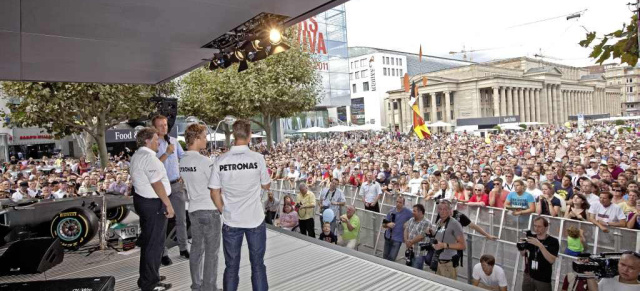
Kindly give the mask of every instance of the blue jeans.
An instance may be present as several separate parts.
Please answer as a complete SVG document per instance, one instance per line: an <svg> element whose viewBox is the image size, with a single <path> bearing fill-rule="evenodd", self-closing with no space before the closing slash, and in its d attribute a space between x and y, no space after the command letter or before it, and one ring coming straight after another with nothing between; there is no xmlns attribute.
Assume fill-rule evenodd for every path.
<svg viewBox="0 0 640 291"><path fill-rule="evenodd" d="M200 210L189 213L191 224L192 239L191 252L189 262L192 281L191 290L197 290L207 291L217 290L216 279L217 279L218 257L221 235L221 216L217 211L211 210Z"/></svg>
<svg viewBox="0 0 640 291"><path fill-rule="evenodd" d="M397 259L398 253L402 244L402 242L390 240L385 238L384 250L383 254L383 258L387 260L394 261Z"/></svg>
<svg viewBox="0 0 640 291"><path fill-rule="evenodd" d="M412 267L422 270L423 270L425 260L425 256L419 255L419 252L417 252L412 262Z"/></svg>
<svg viewBox="0 0 640 291"><path fill-rule="evenodd" d="M238 289L239 281L239 271L241 255L241 250L244 237L246 235L248 246L252 273L251 278L253 290L256 291L268 290L268 284L266 272L266 267L264 264L264 257L266 249L266 227L264 222L255 228L235 228L224 224L222 228L223 240L223 248L225 260L225 269L223 279L223 287L225 291L234 291Z"/></svg>

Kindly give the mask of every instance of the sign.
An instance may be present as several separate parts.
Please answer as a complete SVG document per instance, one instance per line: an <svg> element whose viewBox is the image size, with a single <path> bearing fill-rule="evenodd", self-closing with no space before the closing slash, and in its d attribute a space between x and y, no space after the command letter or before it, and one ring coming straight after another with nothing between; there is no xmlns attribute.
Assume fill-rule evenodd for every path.
<svg viewBox="0 0 640 291"><path fill-rule="evenodd" d="M45 135L35 135L19 136L18 139L21 140L41 139L52 139L53 137L54 136L47 134L43 134Z"/></svg>
<svg viewBox="0 0 640 291"><path fill-rule="evenodd" d="M301 45L313 54L323 55L327 55L327 49L325 40L323 32L319 31L319 25L317 21L315 16L303 21L302 21L297 24L298 28L298 43ZM329 71L329 62L318 62L317 67L318 71Z"/></svg>
<svg viewBox="0 0 640 291"><path fill-rule="evenodd" d="M376 91L376 82L375 75L374 60L374 56L372 56L369 61L370 74L371 84L371 91Z"/></svg>
<svg viewBox="0 0 640 291"><path fill-rule="evenodd" d="M579 114L577 115L578 121L578 129L581 131L583 131L585 123L584 115L583 114Z"/></svg>
<svg viewBox="0 0 640 291"><path fill-rule="evenodd" d="M460 118L456 119L456 126L476 125L483 126L483 125L490 126L494 126L498 124L505 123L516 123L520 122L520 116L502 116L498 117L494 117L472 118Z"/></svg>
<svg viewBox="0 0 640 291"><path fill-rule="evenodd" d="M47 144L51 144L55 143L54 135L47 133L45 129L33 127L31 128L12 128L12 134L10 139L11 145L28 145Z"/></svg>
<svg viewBox="0 0 640 291"><path fill-rule="evenodd" d="M365 115L364 98L360 97L362 98L355 98L351 100L351 121L353 124L360 125L364 125L365 123Z"/></svg>
<svg viewBox="0 0 640 291"><path fill-rule="evenodd" d="M107 130L106 133L106 142L108 143L127 142L135 142L135 140L137 133L132 129L115 129L111 130Z"/></svg>

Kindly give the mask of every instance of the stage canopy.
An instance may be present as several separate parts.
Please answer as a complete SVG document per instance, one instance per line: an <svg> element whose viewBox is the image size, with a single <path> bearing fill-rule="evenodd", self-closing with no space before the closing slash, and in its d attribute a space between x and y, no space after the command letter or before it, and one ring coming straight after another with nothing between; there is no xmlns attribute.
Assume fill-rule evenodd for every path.
<svg viewBox="0 0 640 291"><path fill-rule="evenodd" d="M285 25L290 26L345 2L346 0L186 0L138 0L134 1L116 0L1 0L0 5L0 80L87 82L156 84L174 78L203 64L203 59L212 57L214 50L201 48L206 44L257 15L264 12L288 16Z"/></svg>

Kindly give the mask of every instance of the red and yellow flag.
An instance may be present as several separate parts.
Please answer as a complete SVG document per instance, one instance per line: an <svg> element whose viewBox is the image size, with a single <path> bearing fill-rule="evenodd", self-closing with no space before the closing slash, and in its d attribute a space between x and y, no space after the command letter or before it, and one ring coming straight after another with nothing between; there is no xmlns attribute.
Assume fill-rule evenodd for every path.
<svg viewBox="0 0 640 291"><path fill-rule="evenodd" d="M410 91L410 99L409 103L412 109L413 113L413 128L415 133L419 139L426 139L424 138L430 139L431 134L422 117L419 106L418 97L418 89L417 85L413 81ZM423 78L423 83L426 83L426 78ZM405 75L405 80L409 78Z"/></svg>

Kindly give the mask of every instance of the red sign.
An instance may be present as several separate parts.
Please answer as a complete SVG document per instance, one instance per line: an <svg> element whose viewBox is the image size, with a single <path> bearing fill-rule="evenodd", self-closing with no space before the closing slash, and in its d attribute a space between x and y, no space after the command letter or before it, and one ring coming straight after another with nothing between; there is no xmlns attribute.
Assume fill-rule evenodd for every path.
<svg viewBox="0 0 640 291"><path fill-rule="evenodd" d="M306 47L308 47L311 53L323 54L326 55L327 53L326 44L324 40L324 36L322 32L319 32L319 27L317 22L314 16L307 20L298 23L298 42Z"/></svg>
<svg viewBox="0 0 640 291"><path fill-rule="evenodd" d="M40 139L51 139L54 137L51 135L30 135L26 136L19 136L19 139L22 140Z"/></svg>

